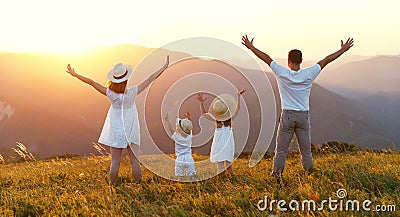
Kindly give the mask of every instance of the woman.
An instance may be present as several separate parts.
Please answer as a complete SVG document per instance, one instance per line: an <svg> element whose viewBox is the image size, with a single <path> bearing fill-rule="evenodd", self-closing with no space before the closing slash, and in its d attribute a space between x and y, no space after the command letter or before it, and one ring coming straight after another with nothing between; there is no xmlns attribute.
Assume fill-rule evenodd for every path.
<svg viewBox="0 0 400 217"><path fill-rule="evenodd" d="M169 66L169 57L168 55L165 64L158 70L151 75L139 85L128 89L126 88L128 80L132 73L132 66L120 63L116 64L112 70L108 74L109 81L107 87L100 84L87 77L77 74L74 69L68 63L67 72L81 81L92 86L100 93L108 97L111 103L110 109L108 111L106 119L98 142L105 145L109 146L111 154L110 179L111 184L115 184L117 179L119 170L121 157L123 149L127 149L131 164L133 176L136 183L140 183L142 178L142 172L139 161L140 151L140 128L135 100L138 95L149 86L151 82L157 78Z"/></svg>

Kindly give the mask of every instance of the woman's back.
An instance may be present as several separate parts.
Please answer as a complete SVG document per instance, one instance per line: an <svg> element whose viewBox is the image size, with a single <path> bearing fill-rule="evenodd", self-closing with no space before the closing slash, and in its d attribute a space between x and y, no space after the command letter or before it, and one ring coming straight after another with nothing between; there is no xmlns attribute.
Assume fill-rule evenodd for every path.
<svg viewBox="0 0 400 217"><path fill-rule="evenodd" d="M117 93L109 89L107 89L106 94L110 101L113 109L129 109L133 107L134 107L138 89L136 85L135 87L134 87L127 89L125 93Z"/></svg>

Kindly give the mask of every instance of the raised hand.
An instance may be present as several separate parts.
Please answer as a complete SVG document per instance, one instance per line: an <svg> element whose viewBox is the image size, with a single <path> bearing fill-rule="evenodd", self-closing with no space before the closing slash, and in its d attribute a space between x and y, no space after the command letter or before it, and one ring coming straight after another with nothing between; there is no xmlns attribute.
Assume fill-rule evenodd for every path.
<svg viewBox="0 0 400 217"><path fill-rule="evenodd" d="M67 66L67 70L68 69L66 72L73 76L77 75L77 74L74 69L74 68L71 67L69 63Z"/></svg>
<svg viewBox="0 0 400 217"><path fill-rule="evenodd" d="M249 49L253 47L253 42L254 38L253 38L250 40L249 40L247 35L243 36L242 37L242 44L244 45Z"/></svg>
<svg viewBox="0 0 400 217"><path fill-rule="evenodd" d="M353 38L348 38L346 42L344 44L342 39L341 41L341 49L345 52L349 50L354 44L354 42Z"/></svg>
<svg viewBox="0 0 400 217"><path fill-rule="evenodd" d="M159 69L148 77L147 79L138 85L138 90L137 94L139 94L145 90L150 84L152 82L162 74L169 65L169 55L167 55L166 61L164 65Z"/></svg>
<svg viewBox="0 0 400 217"><path fill-rule="evenodd" d="M241 95L247 90L243 89L238 91L238 95Z"/></svg>
<svg viewBox="0 0 400 217"><path fill-rule="evenodd" d="M203 94L201 93L200 93L196 95L196 99L201 103L202 103L207 100L207 98L203 98Z"/></svg>
<svg viewBox="0 0 400 217"><path fill-rule="evenodd" d="M167 68L169 65L169 55L167 55L167 58L165 64L164 63L163 68Z"/></svg>
<svg viewBox="0 0 400 217"><path fill-rule="evenodd" d="M171 135L172 133L173 135L174 130L169 120L169 114L168 112L165 116L165 120L167 127L167 128Z"/></svg>
<svg viewBox="0 0 400 217"><path fill-rule="evenodd" d="M186 115L185 113L184 117L191 121L191 116L190 111L191 113L190 109L187 109L186 111Z"/></svg>

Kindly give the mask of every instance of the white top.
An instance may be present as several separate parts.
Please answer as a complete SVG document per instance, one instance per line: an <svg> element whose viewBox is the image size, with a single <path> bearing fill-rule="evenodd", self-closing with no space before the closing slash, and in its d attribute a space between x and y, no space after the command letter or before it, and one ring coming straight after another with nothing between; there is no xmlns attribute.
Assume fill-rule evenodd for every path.
<svg viewBox="0 0 400 217"><path fill-rule="evenodd" d="M320 73L321 69L320 65L316 64L308 68L302 69L295 71L288 69L280 65L274 61L271 61L270 67L276 76L281 100L281 108L283 109L301 111L305 111L309 110L309 101L312 83Z"/></svg>
<svg viewBox="0 0 400 217"><path fill-rule="evenodd" d="M126 94L118 94L107 88L106 94L110 101L111 105L108 111L106 119L100 136L98 142L112 147L119 148L125 148L131 143L135 144L140 145L140 132L137 109L136 107L135 100L137 96L138 89L136 85L134 87L127 89Z"/></svg>
<svg viewBox="0 0 400 217"><path fill-rule="evenodd" d="M175 152L178 159L180 155L181 156L188 154L191 155L192 153L191 147L192 145L192 134L188 135L186 138L174 132L174 133L171 138L175 141Z"/></svg>

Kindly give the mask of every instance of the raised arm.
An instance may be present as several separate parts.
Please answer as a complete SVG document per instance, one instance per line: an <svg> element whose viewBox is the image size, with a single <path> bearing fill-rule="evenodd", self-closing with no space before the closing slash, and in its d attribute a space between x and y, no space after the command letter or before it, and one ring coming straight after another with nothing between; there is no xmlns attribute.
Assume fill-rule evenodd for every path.
<svg viewBox="0 0 400 217"><path fill-rule="evenodd" d="M269 65L270 65L273 60L269 55L261 51L255 47L254 48L253 42L254 38L253 38L250 40L249 40L247 35L243 36L242 37L242 44L244 45L253 52L256 56Z"/></svg>
<svg viewBox="0 0 400 217"><path fill-rule="evenodd" d="M233 118L235 118L238 113L239 113L240 107L240 99L241 95L246 91L243 89L237 92L237 102L235 112L232 117Z"/></svg>
<svg viewBox="0 0 400 217"><path fill-rule="evenodd" d="M201 115L204 115L206 119L210 120L211 121L216 121L209 115L207 115L207 112L205 108L204 103L207 99L208 98L203 98L203 94L202 93L198 93L200 94L197 94L196 98L199 102L200 103L200 107Z"/></svg>
<svg viewBox="0 0 400 217"><path fill-rule="evenodd" d="M170 133L171 136L174 132L174 130L169 120L169 117L168 112L165 117L165 122L166 120L168 130Z"/></svg>
<svg viewBox="0 0 400 217"><path fill-rule="evenodd" d="M337 51L327 56L322 60L317 63L320 65L321 69L322 70L326 65L335 60L339 57L344 53L350 49L354 44L354 42L353 38L348 38L346 42L344 44L342 39L341 41L341 48Z"/></svg>
<svg viewBox="0 0 400 217"><path fill-rule="evenodd" d="M71 67L70 64L68 64L66 72L73 76L77 78L81 81L92 86L93 87L99 92L104 95L106 95L106 87L96 82L91 79L78 74L75 72L74 68Z"/></svg>
<svg viewBox="0 0 400 217"><path fill-rule="evenodd" d="M183 116L186 118L191 121L191 113L190 109L187 109L186 112L187 113Z"/></svg>
<svg viewBox="0 0 400 217"><path fill-rule="evenodd" d="M151 82L152 82L161 75L162 72L168 67L169 63L169 57L168 55L165 64L158 70L151 75L144 81L140 84L138 86L138 94L139 94L149 86Z"/></svg>

